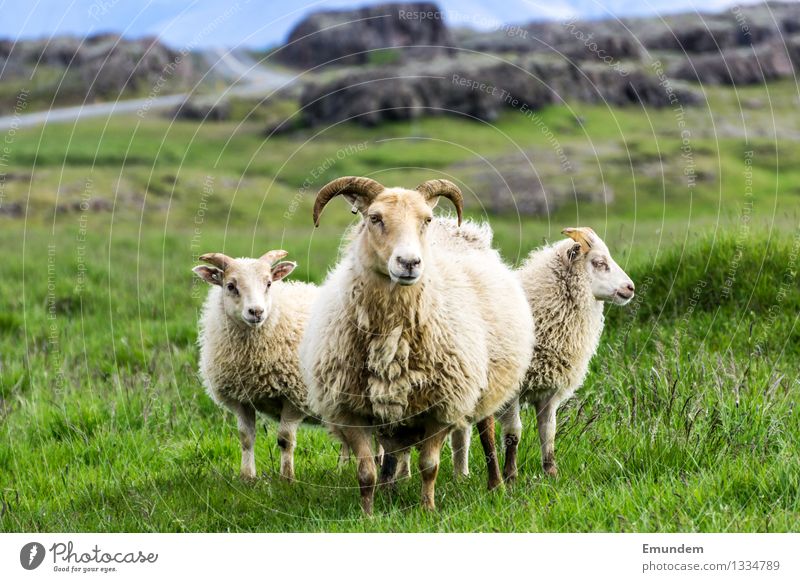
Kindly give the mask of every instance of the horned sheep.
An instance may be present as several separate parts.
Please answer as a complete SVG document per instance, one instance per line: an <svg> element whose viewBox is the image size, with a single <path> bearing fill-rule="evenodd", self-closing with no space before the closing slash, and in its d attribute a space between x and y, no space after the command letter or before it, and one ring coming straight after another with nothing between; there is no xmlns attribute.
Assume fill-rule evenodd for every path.
<svg viewBox="0 0 800 582"><path fill-rule="evenodd" d="M536 341L531 362L519 396L498 417L503 429L505 446L504 480L511 481L517 476L517 448L521 433L520 402L533 404L536 412L543 470L549 475L557 476L554 446L557 409L583 384L591 360L597 349L604 325L604 303L625 305L634 297L634 284L625 272L613 259L606 245L591 228L565 228L563 232L569 238L532 252L517 272L524 288L536 326Z"/></svg>
<svg viewBox="0 0 800 582"><path fill-rule="evenodd" d="M433 220L432 211L441 196L453 201L461 225L462 193L451 181L431 180L414 189L388 188L369 178L346 177L332 181L319 191L314 208L314 221L318 226L321 211L334 196L341 195L363 216L343 257L322 286L301 345L300 356L309 391L309 406L325 420L337 426L358 459L358 477L363 511L371 514L377 475L369 438L375 431L387 452L404 457L411 446L419 446L423 507L433 510L435 486L442 444L453 428L477 421L487 460L490 488L502 483L494 446L494 413L514 397L530 361L533 342L533 320L519 281L494 250L476 248L451 235L456 226Z"/></svg>

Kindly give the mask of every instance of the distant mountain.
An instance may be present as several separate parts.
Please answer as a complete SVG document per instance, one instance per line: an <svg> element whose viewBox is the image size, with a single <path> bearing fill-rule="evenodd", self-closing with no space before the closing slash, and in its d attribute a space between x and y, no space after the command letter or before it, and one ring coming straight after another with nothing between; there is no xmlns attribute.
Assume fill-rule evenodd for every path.
<svg viewBox="0 0 800 582"><path fill-rule="evenodd" d="M144 3L119 0L77 0L70 2L55 0L41 0L34 3L18 3L15 8L5 7L0 24L0 38L26 39L68 34L83 36L111 31L129 38L155 36L175 49L226 46L266 47L283 43L294 26L310 13L324 9L349 8L381 4L381 0L241 0L225 3L214 0L200 0L181 2L170 0L154 0ZM480 30L496 28L499 24L522 23L538 20L556 20L574 17L588 19L654 15L691 11L699 8L705 11L721 10L736 4L747 4L753 1L717 0L651 0L644 2L637 0L502 0L440 0L439 4L450 26L466 26Z"/></svg>

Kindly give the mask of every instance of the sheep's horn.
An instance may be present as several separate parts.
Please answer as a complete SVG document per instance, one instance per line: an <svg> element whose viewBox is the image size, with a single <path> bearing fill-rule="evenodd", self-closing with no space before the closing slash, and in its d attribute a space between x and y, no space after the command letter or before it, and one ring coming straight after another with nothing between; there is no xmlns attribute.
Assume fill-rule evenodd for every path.
<svg viewBox="0 0 800 582"><path fill-rule="evenodd" d="M222 253L206 253L199 257L200 260L211 264L223 270L224 271L227 267L229 265L233 263L235 260Z"/></svg>
<svg viewBox="0 0 800 582"><path fill-rule="evenodd" d="M592 248L591 237L596 234L590 227L569 227L563 229L562 233L581 245L582 250L585 252Z"/></svg>
<svg viewBox="0 0 800 582"><path fill-rule="evenodd" d="M271 250L266 253L259 258L260 261L265 261L272 265L276 261L285 257L288 255L288 252L284 250Z"/></svg>
<svg viewBox="0 0 800 582"><path fill-rule="evenodd" d="M329 201L336 196L341 194L354 196L364 198L368 205L380 192L384 190L384 186L372 179L364 177L347 176L336 179L327 184L318 192L313 210L313 217L315 226L319 227L319 220L322 210Z"/></svg>
<svg viewBox="0 0 800 582"><path fill-rule="evenodd" d="M463 196L459 188L453 183L448 180L440 179L429 180L417 186L416 190L420 192L425 196L428 201L436 197L444 197L449 199L454 205L456 209L458 218L458 225L460 226L462 222L463 208Z"/></svg>

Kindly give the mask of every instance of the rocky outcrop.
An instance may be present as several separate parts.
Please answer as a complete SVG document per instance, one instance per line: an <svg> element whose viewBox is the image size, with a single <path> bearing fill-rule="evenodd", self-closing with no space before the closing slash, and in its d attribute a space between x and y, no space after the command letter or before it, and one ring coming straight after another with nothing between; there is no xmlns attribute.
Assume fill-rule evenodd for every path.
<svg viewBox="0 0 800 582"><path fill-rule="evenodd" d="M405 58L429 58L447 51L451 41L442 13L436 4L424 2L420 3L394 3L371 6L353 10L323 11L312 13L304 19L291 31L286 45L274 53L276 58L287 65L304 68L310 68L322 65L350 65Z"/></svg>
<svg viewBox="0 0 800 582"><path fill-rule="evenodd" d="M483 119L494 119L500 107L499 101L484 92L465 90L454 85L450 78L444 75L416 74L387 68L366 72L355 72L341 76L329 83L323 83L307 86L301 96L301 109L304 126L313 126L344 121L352 121L369 126L377 125L385 121L413 119L426 115L460 114Z"/></svg>
<svg viewBox="0 0 800 582"><path fill-rule="evenodd" d="M671 75L676 78L708 84L739 85L761 84L774 80L792 76L796 70L800 73L800 38L794 37L786 40L786 43L769 43L756 47L728 49L715 53L705 54L689 57L671 70Z"/></svg>
<svg viewBox="0 0 800 582"><path fill-rule="evenodd" d="M63 69L63 81L58 77L52 90L59 90L55 98L71 101L93 100L97 98L115 98L127 91L140 92L159 84L159 89L165 91L164 85L177 84L193 75L191 59L183 57L154 38L126 39L114 34L93 35L84 39L66 36L54 37L46 40L10 42L0 41L0 58L5 62L0 81L10 80L21 75L29 76L33 70L35 75L40 68ZM36 84L37 91L45 92L50 88Z"/></svg>
<svg viewBox="0 0 800 582"><path fill-rule="evenodd" d="M460 47L487 52L504 53L557 52L578 60L596 58L599 52L619 60L637 59L643 51L668 51L683 54L706 53L782 40L785 36L800 32L800 2L770 2L762 4L736 6L724 11L703 14L689 13L656 17L579 21L575 20L533 23L517 26L502 26L490 31L478 32L462 29L454 32L455 44Z"/></svg>
<svg viewBox="0 0 800 582"><path fill-rule="evenodd" d="M611 21L589 21L568 20L561 22L540 22L519 26L502 26L488 32L477 32L465 29L454 31L455 44L460 48L483 53L546 53L560 55L574 61L591 60L620 61L641 59L642 48L639 40L618 23Z"/></svg>
<svg viewBox="0 0 800 582"><path fill-rule="evenodd" d="M587 63L579 67L564 61L526 56L510 62L484 58L478 63L462 59L444 59L424 67L388 67L367 71L352 71L331 81L307 86L301 97L301 109L305 125L312 126L352 120L365 125L374 125L389 120L413 119L425 115L460 115L485 120L493 120L503 108L527 111L571 100L622 106L641 103L657 107L669 105L669 96L656 77L640 66L624 75L603 64ZM682 105L697 101L697 94L678 83L672 85Z"/></svg>
<svg viewBox="0 0 800 582"><path fill-rule="evenodd" d="M682 53L706 53L748 44L747 35L738 27L734 18L727 14L722 17L712 17L702 20L695 15L683 15L666 20L662 24L650 23L644 27L644 36L643 41L648 49L655 50L678 51ZM772 36L768 31L761 31L765 36Z"/></svg>
<svg viewBox="0 0 800 582"><path fill-rule="evenodd" d="M178 54L151 37L128 42L111 35L104 37L95 37L94 41L80 51L78 55L80 72L87 86L91 85L89 96L109 97L118 95L125 90L136 90L152 88L163 78L166 82L189 75L190 60L182 59L178 62ZM174 65L174 70L169 68Z"/></svg>
<svg viewBox="0 0 800 582"><path fill-rule="evenodd" d="M226 121L230 119L231 110L229 101L225 99L205 98L187 99L173 111L173 119L207 122L214 121Z"/></svg>
<svg viewBox="0 0 800 582"><path fill-rule="evenodd" d="M800 28L800 2L770 2L761 4L735 6L723 12L699 15L690 13L666 17L662 20L652 19L638 19L630 21L630 29L643 43L650 50L678 51L682 53L717 53L723 50L780 41L787 35L795 34Z"/></svg>

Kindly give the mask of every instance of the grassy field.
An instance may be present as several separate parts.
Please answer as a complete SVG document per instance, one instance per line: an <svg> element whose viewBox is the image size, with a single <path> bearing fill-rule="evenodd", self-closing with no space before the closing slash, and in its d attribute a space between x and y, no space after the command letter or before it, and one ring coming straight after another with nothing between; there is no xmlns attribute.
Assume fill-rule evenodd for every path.
<svg viewBox="0 0 800 582"><path fill-rule="evenodd" d="M590 225L600 232L637 285L637 300L626 309L609 309L606 332L584 389L562 410L556 443L560 474L556 481L542 478L533 419L527 414L520 461L520 481L512 488L487 494L480 452L474 448L469 481L454 483L447 452L437 488L439 510L431 515L418 508L420 479L417 473L393 495L378 494L375 517L361 516L353 466L337 469L337 446L318 429L301 429L296 456L298 483L280 483L274 424L264 423L255 446L260 479L252 485L237 479L239 453L234 421L204 394L196 373L196 318L206 289L189 272L198 253L215 250L242 256L285 247L301 265L292 277L319 282L336 259L341 233L353 219L343 203L331 205L319 230L311 227L310 206L317 188L338 175L370 174L385 182L410 186L433 176L459 177L454 167L519 151L546 154L554 145L520 114L507 113L494 126L444 117L367 129L346 125L265 139L261 123L197 124L118 118L15 132L0 200L0 245L5 255L0 300L0 529L7 531L793 531L800 529L799 300L797 272L800 255L800 167L788 162L800 154L794 87L777 85L737 93L715 88L708 105L686 110L691 158L686 157L674 112L580 106L549 108L541 117L571 157L596 160L579 170L609 184L616 195L610 203L567 202L547 218L484 214L480 195L463 183L470 217L490 220L508 262L519 263L528 251L569 225ZM687 186L688 159L697 180Z"/></svg>

